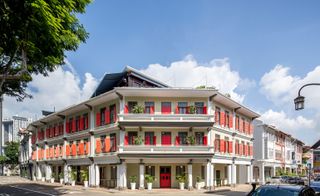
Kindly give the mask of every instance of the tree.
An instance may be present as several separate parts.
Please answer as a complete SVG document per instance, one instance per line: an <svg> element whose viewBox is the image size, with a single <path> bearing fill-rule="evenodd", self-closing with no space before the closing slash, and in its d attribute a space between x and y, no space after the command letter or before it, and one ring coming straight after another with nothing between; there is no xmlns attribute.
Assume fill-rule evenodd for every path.
<svg viewBox="0 0 320 196"><path fill-rule="evenodd" d="M48 1L42 0L0 0L0 97L5 94L9 96L16 97L19 102L25 98L32 96L26 92L27 83L32 81L32 74L40 74L47 76L49 72L53 71L59 66L64 64L65 51L75 51L78 47L80 43L85 42L88 34L75 15L79 13L84 13L86 7L90 2L90 0L52 0Z"/></svg>
<svg viewBox="0 0 320 196"><path fill-rule="evenodd" d="M8 142L7 141L6 146L4 149L4 154L6 158L6 159L5 163L11 165L15 165L19 164L19 142Z"/></svg>

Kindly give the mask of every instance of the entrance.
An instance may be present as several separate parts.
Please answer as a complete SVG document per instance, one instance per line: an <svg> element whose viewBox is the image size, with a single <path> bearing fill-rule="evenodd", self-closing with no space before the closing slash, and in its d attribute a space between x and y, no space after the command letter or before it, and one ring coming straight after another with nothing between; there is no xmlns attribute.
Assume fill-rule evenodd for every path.
<svg viewBox="0 0 320 196"><path fill-rule="evenodd" d="M160 188L171 188L171 167L169 166L165 166L167 167L160 167Z"/></svg>

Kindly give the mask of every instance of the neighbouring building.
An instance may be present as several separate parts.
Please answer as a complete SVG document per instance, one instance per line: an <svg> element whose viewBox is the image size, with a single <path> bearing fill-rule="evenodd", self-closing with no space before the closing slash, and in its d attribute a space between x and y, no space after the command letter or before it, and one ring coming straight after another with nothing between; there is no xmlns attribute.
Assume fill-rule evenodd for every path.
<svg viewBox="0 0 320 196"><path fill-rule="evenodd" d="M279 175L281 173L289 173L302 174L302 148L304 143L294 138L290 135L280 130L273 126L264 123L260 120L255 120L254 123L255 128L254 129L254 167L253 171L254 175L254 180L263 184L273 176Z"/></svg>
<svg viewBox="0 0 320 196"><path fill-rule="evenodd" d="M76 173L76 183L83 183L80 176L81 170L89 170L89 186L96 186L121 189L130 187L129 179L132 175L137 177L137 187L142 189L147 186L143 176L147 174L154 176L153 188L168 188L179 187L175 176L186 175L187 180L186 187L191 189L196 183L196 179L200 179L202 186L209 189L219 186L247 183L252 182L253 146L253 127L252 120L260 116L246 107L236 102L214 89L174 88L152 78L130 67L126 67L122 73L106 74L90 99L49 115L31 123L26 129L32 134L30 138L32 153L31 159L33 164L32 175L38 180L49 180L53 175L57 181L57 174L64 173L64 182L70 182L70 170Z"/></svg>
<svg viewBox="0 0 320 196"><path fill-rule="evenodd" d="M312 161L313 174L316 176L320 175L320 140L318 140L315 144L311 146L311 150L313 155L313 163Z"/></svg>
<svg viewBox="0 0 320 196"><path fill-rule="evenodd" d="M20 176L31 179L32 181L32 170L33 164L31 158L32 153L31 138L31 133L27 131L25 130L27 129L20 129L19 133L20 141L19 154L20 172Z"/></svg>
<svg viewBox="0 0 320 196"><path fill-rule="evenodd" d="M313 149L309 146L303 146L302 165L303 164L302 168L303 170L303 174L307 174L308 168L309 170L308 164L310 164L310 168L313 168Z"/></svg>

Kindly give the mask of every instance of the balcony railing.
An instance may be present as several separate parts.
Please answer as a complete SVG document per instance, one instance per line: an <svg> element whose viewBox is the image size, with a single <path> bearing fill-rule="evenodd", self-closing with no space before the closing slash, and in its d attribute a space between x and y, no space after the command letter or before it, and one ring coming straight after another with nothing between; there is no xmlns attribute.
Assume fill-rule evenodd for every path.
<svg viewBox="0 0 320 196"><path fill-rule="evenodd" d="M213 122L214 120L214 115L198 114L143 114L145 113L139 114L133 114L130 113L126 114L119 114L119 121L191 121L206 122L210 121Z"/></svg>
<svg viewBox="0 0 320 196"><path fill-rule="evenodd" d="M168 152L210 152L213 147L211 146L195 145L187 146L189 145L170 146L162 146L144 145L129 145L123 147L123 152L134 152L132 153L139 152L161 152L165 153Z"/></svg>

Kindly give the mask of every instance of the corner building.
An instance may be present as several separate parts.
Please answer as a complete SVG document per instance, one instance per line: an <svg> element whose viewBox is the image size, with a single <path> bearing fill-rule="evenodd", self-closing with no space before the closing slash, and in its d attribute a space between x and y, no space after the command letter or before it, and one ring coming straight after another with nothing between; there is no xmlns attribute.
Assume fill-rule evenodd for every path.
<svg viewBox="0 0 320 196"><path fill-rule="evenodd" d="M130 67L126 67L122 73L106 74L91 98L81 103L51 114L29 125L28 130L33 133L31 138L32 148L33 174L36 180L49 180L53 173L57 180L57 174L64 173L64 182L70 182L70 170L76 171L77 175L76 183L81 184L80 171L86 168L89 172L89 185L102 187L123 189L130 188L129 176L137 176L137 188L143 189L146 185L143 175L148 174L155 177L153 188L178 188L176 176L185 174L187 179L186 188L192 189L196 183L196 179L201 179L202 188L212 189L216 186L231 186L252 181L253 143L253 131L252 120L258 117L257 113L234 101L214 89L173 88L142 73Z"/></svg>

